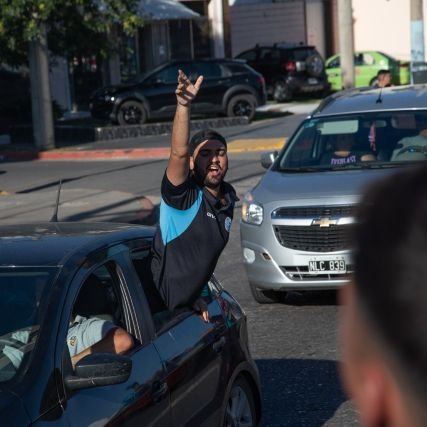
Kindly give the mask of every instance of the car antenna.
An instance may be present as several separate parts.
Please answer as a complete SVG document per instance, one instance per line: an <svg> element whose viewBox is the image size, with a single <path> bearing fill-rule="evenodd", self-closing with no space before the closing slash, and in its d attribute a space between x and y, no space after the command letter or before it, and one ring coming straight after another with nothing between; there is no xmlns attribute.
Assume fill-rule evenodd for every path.
<svg viewBox="0 0 427 427"><path fill-rule="evenodd" d="M382 88L381 86L378 97L376 101L377 105L379 103L382 103Z"/></svg>
<svg viewBox="0 0 427 427"><path fill-rule="evenodd" d="M60 179L59 182L59 187L58 187L56 200L55 209L53 214L50 220L50 222L58 222L58 210L59 206L60 194L62 186L62 179Z"/></svg>

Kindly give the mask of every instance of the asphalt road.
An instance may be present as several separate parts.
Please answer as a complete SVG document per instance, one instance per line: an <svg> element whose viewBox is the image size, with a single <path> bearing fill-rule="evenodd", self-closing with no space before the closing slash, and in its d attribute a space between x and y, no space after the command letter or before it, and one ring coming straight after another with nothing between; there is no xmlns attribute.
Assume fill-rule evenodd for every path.
<svg viewBox="0 0 427 427"><path fill-rule="evenodd" d="M358 426L357 415L343 393L338 376L339 358L336 342L338 316L342 308L337 303L335 293L324 292L288 295L281 304L259 305L251 297L241 260L239 236L239 205L236 209L230 241L220 259L216 273L223 284L241 303L248 315L251 349L261 372L264 413L261 427L302 426L312 427L325 426ZM63 219L92 221L126 220L153 224L156 220L156 208L159 198L159 183L166 165L166 159L139 160L129 161L75 161L71 162L51 161L20 162L0 164L0 188L11 194L0 198L0 222L18 223L24 218L33 221L49 219L52 214L58 180L63 179L63 192L59 215ZM261 178L264 171L259 162L260 152L243 151L230 154L230 167L227 179L235 186L240 197ZM265 122L253 133L250 128L234 129L234 136L240 138L253 136L259 131L257 138L265 138L289 135L301 118L291 116ZM227 129L228 137L233 137L233 129ZM141 216L141 208L147 209Z"/></svg>

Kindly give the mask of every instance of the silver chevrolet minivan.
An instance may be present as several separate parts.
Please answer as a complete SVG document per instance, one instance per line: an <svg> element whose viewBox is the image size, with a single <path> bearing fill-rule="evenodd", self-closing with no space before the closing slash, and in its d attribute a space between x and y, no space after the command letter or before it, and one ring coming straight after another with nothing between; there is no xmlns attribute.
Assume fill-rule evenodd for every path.
<svg viewBox="0 0 427 427"><path fill-rule="evenodd" d="M340 92L325 99L314 112L303 121L280 152L265 153L260 161L268 170L257 185L246 194L243 201L240 225L243 260L253 298L260 303L268 303L280 301L286 291L333 289L345 285L352 270L350 231L356 206L363 188L372 181L400 167L408 166L427 159L427 84L383 89L365 88Z"/></svg>

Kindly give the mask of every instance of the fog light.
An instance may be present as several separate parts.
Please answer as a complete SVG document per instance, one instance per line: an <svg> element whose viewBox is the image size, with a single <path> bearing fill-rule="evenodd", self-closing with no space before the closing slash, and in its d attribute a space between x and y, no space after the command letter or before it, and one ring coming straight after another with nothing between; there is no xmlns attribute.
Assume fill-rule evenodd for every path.
<svg viewBox="0 0 427 427"><path fill-rule="evenodd" d="M246 248L243 249L243 254L244 260L248 263L253 263L255 260L255 253L253 250Z"/></svg>

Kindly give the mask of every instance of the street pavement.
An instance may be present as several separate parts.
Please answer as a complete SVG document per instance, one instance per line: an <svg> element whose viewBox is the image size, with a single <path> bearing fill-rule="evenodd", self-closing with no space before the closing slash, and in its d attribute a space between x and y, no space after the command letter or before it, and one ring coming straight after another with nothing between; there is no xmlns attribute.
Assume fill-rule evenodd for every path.
<svg viewBox="0 0 427 427"><path fill-rule="evenodd" d="M49 161L115 160L128 159L134 160L149 159L165 159L169 156L170 135L160 135L125 139L93 142L77 144L45 152L36 153L25 145L14 147L0 146L0 162L18 162L26 160ZM138 196L120 191L103 191L83 188L77 189L62 189L60 196L61 218L71 221L84 220L89 217L91 221L109 221L132 222L149 224L159 201L147 196ZM268 113L273 117L248 124L217 129L228 139L228 150L231 157L234 153L267 151L282 149L286 139L302 119L317 106L318 102L309 102L301 104L270 104L259 109L261 113ZM27 193L14 193L9 191L0 178L0 221L1 225L36 222L42 219L49 221L54 211L57 195L57 188L50 188ZM274 119L274 112L284 117Z"/></svg>

